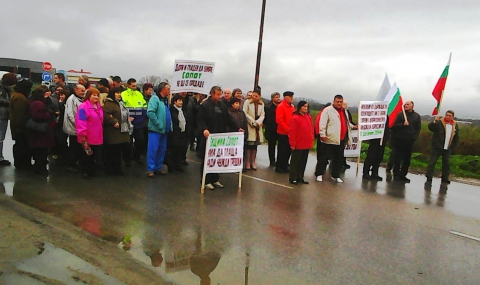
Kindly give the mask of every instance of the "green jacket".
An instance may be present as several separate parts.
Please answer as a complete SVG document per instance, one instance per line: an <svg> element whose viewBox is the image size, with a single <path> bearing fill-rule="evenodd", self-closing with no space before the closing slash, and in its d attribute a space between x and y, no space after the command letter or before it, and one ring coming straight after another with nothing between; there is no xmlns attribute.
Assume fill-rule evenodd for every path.
<svg viewBox="0 0 480 285"><path fill-rule="evenodd" d="M143 94L139 91L128 88L124 91L121 94L122 100L127 108L147 108L147 103L144 98Z"/></svg>
<svg viewBox="0 0 480 285"><path fill-rule="evenodd" d="M149 119L148 126L148 130L159 133L164 134L171 131L173 127L171 117L168 106L160 99L158 95L154 94L150 99L148 104L147 115Z"/></svg>

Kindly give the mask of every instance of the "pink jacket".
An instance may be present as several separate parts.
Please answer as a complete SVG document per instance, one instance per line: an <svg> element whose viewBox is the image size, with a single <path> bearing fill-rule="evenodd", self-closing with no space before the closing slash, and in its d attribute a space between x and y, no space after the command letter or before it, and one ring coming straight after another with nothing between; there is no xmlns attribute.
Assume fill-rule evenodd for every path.
<svg viewBox="0 0 480 285"><path fill-rule="evenodd" d="M88 144L93 145L103 145L103 110L100 103L96 103L96 109L94 106L88 99L80 105L76 114L75 122L77 137L77 142L82 143L83 138L86 138Z"/></svg>

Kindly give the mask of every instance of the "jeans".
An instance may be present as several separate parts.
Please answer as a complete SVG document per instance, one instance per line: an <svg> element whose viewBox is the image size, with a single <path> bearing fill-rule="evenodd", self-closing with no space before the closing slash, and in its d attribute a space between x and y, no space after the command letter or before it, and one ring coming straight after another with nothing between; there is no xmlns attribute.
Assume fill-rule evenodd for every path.
<svg viewBox="0 0 480 285"><path fill-rule="evenodd" d="M167 145L168 134L162 134L150 131L149 133L147 153L147 171L150 172L160 171L163 165L166 151Z"/></svg>

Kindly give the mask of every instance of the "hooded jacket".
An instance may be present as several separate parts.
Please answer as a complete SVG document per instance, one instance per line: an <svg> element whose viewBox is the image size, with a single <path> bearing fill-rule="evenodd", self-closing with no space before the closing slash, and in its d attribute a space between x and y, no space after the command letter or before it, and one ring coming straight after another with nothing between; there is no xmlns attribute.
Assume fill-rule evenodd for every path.
<svg viewBox="0 0 480 285"><path fill-rule="evenodd" d="M147 111L147 115L149 119L148 126L148 130L162 134L164 134L172 130L173 127L171 117L169 110L167 111L168 107L164 101L159 98L159 95L153 95L150 99L148 105Z"/></svg>
<svg viewBox="0 0 480 285"><path fill-rule="evenodd" d="M303 150L309 149L313 147L314 139L314 131L312 123L312 118L310 114L302 114L295 112L292 117L290 121L289 130L288 134L290 147L294 149Z"/></svg>
<svg viewBox="0 0 480 285"><path fill-rule="evenodd" d="M79 105L78 112L77 111L75 123L77 135L77 141L81 144L84 137L89 145L103 145L103 110L100 103L96 103L96 107L88 100Z"/></svg>

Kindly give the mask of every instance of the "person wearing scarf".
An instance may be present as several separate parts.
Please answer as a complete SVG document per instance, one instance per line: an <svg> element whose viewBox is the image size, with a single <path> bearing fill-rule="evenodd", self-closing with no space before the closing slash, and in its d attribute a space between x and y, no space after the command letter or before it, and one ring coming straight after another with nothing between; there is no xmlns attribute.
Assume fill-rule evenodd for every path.
<svg viewBox="0 0 480 285"><path fill-rule="evenodd" d="M432 181L435 164L440 156L442 157L442 175L441 179L442 183L449 184L450 165L449 162L451 152L458 146L459 140L459 129L457 124L454 120L454 112L451 110L447 110L443 120L436 116L433 122L428 125L429 130L433 132L432 139L432 146L426 174L427 179L427 183L431 183Z"/></svg>
<svg viewBox="0 0 480 285"><path fill-rule="evenodd" d="M247 170L257 170L256 166L256 162L257 146L261 144L264 140L263 135L263 123L265 116L264 104L261 97L260 89L255 89L252 93L252 97L246 101L243 107L244 112L248 122L248 135L246 149L245 166Z"/></svg>
<svg viewBox="0 0 480 285"><path fill-rule="evenodd" d="M119 87L115 87L109 91L107 98L103 107L104 115L104 130L105 172L108 175L124 175L124 174L121 168L121 160L122 154L126 153L130 145L130 137L129 133L131 128L129 112L123 103L121 95L122 89Z"/></svg>
<svg viewBox="0 0 480 285"><path fill-rule="evenodd" d="M173 96L172 103L170 106L170 111L172 122L173 129L168 136L168 142L167 147L169 155L169 172L179 171L182 172L184 171L182 163L183 159L184 151L188 143L188 139L186 129L186 119L184 114L182 110L183 101L183 97L178 94Z"/></svg>

